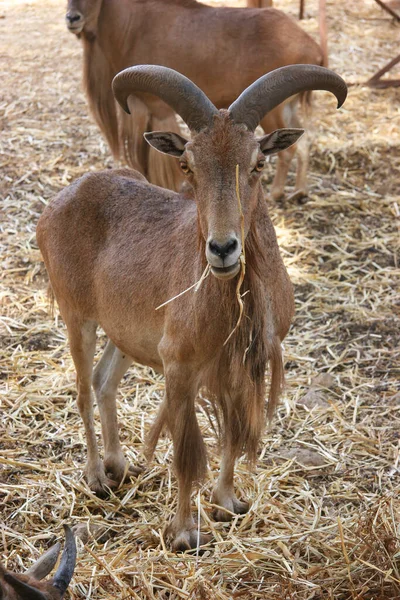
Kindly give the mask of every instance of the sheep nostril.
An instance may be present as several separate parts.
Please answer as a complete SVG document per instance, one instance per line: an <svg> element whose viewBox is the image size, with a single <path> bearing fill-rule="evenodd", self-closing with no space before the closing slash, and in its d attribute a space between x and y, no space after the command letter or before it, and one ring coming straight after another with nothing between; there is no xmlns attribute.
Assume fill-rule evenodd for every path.
<svg viewBox="0 0 400 600"><path fill-rule="evenodd" d="M220 244L214 240L209 241L209 249L213 254L219 256L223 260L237 249L238 245L237 239L233 238L224 244Z"/></svg>

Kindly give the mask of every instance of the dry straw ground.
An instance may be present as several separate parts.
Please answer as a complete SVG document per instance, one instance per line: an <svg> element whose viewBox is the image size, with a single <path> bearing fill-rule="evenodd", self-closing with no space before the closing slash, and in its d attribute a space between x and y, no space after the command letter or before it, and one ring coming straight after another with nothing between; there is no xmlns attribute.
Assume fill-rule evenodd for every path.
<svg viewBox="0 0 400 600"><path fill-rule="evenodd" d="M86 546L79 542L78 566L70 590L70 598L211 599L245 598L290 599L400 599L399 491L400 487L399 442L399 347L398 242L400 143L400 90L375 91L353 85L344 108L336 114L333 100L324 94L316 94L309 201L305 204L269 204L296 291L296 318L285 345L287 386L273 429L265 433L256 472L248 472L243 462L237 468L238 493L252 500L250 513L224 525L211 521L210 491L218 469L218 456L212 429L202 413L198 412L210 456L210 476L193 502L200 510L204 529L213 532L215 542L201 558L172 554L165 548L162 532L175 507L175 482L171 469L171 442L163 438L153 462L141 476L107 500L96 499L81 477L86 452L83 430L75 403L74 375L62 320L50 318L46 298L46 276L35 241L35 225L42 210L58 190L84 172L112 166L111 156L89 116L80 85L81 47L63 26L64 3L57 0L4 0L0 7L0 110L1 282L0 361L1 395L0 448L1 558L9 568L23 569L62 533L61 523L101 526L102 537L86 536ZM362 83L398 51L399 27L371 0L354 0L350 3L329 1L328 6L331 65L351 83ZM163 378L137 365L126 375L119 397L122 440L131 461L143 461L142 441L163 394ZM304 28L316 34L316 0L308 0ZM276 5L294 14L296 1L276 0Z"/></svg>

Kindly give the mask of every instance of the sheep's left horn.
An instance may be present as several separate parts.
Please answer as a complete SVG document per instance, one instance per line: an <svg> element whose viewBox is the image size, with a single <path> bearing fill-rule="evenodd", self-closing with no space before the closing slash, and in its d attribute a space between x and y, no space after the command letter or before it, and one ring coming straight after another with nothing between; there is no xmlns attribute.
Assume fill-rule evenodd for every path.
<svg viewBox="0 0 400 600"><path fill-rule="evenodd" d="M198 132L213 124L213 116L219 112L201 89L185 76L170 68L154 65L139 65L123 70L114 77L112 84L114 96L125 111L130 112L127 102L129 95L141 92L155 95L171 107L185 122L192 131Z"/></svg>
<svg viewBox="0 0 400 600"><path fill-rule="evenodd" d="M333 93L338 101L338 109L344 102L347 95L347 86L343 79L331 70L326 68L314 65L302 65L298 64L279 68L263 76L257 80L245 90L229 108L232 119L237 123L243 123L253 132L265 115L292 95L311 90L324 90Z"/></svg>
<svg viewBox="0 0 400 600"><path fill-rule="evenodd" d="M24 574L31 576L37 580L40 581L50 573L54 567L57 561L61 546L59 542L58 542L44 553Z"/></svg>
<svg viewBox="0 0 400 600"><path fill-rule="evenodd" d="M72 578L76 561L76 547L74 535L71 530L67 525L64 525L65 535L65 545L58 569L53 579L52 585L60 591L62 596L64 595Z"/></svg>

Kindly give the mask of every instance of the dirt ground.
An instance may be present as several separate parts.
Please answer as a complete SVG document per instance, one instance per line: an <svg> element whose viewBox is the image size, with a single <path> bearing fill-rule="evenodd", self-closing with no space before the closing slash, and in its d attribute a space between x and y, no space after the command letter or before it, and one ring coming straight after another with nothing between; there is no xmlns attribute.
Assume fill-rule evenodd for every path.
<svg viewBox="0 0 400 600"><path fill-rule="evenodd" d="M58 190L85 172L113 166L112 158L89 114L81 86L81 46L64 26L64 2L56 0L4 0L0 5L0 305L0 558L8 568L21 572L57 539L62 539L62 522L80 526L77 567L69 592L71 598L210 599L393 600L400 597L399 492L400 393L399 251L400 181L400 89L372 90L361 84L398 52L399 26L371 0L327 1L330 63L350 84L348 100L338 113L329 94L315 93L313 119L308 125L313 137L309 198L306 204L268 202L284 258L296 290L296 316L285 346L287 386L273 427L264 433L257 469L249 473L244 460L237 465L237 493L252 503L250 512L227 523L214 523L210 495L219 464L214 432L200 406L198 415L209 453L210 475L192 502L202 519L202 530L212 532L214 541L202 556L173 555L165 545L163 531L175 508L176 486L171 466L172 446L167 436L160 441L154 460L137 480L125 485L107 500L96 499L84 482L85 439L75 400L74 373L62 319L50 316L46 296L47 277L35 240L35 227L42 210ZM122 442L130 461L144 463L143 440L163 395L163 378L138 364L129 370L118 395ZM316 0L307 0L303 27L317 37ZM296 16L297 1L277 0L274 5ZM266 183L272 179L273 163L266 172Z"/></svg>

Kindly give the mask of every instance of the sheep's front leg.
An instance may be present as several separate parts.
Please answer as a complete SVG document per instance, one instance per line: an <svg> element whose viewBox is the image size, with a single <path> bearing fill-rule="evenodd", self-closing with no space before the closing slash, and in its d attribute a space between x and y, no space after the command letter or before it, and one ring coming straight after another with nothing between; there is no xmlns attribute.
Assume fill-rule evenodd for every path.
<svg viewBox="0 0 400 600"><path fill-rule="evenodd" d="M172 437L174 450L174 465L178 483L178 501L177 512L167 530L167 537L171 539L172 547L175 551L183 551L196 548L198 540L197 527L193 519L191 509L191 494L193 482L198 482L204 477L206 470L206 451L195 413L195 399L196 391L193 382L193 373L188 366L177 362L169 363L165 366L166 388L165 407L166 423ZM200 545L207 543L210 539L201 533L199 539Z"/></svg>
<svg viewBox="0 0 400 600"><path fill-rule="evenodd" d="M109 478L119 484L123 481L124 477L138 475L143 469L139 466L127 464L119 439L116 400L117 389L120 382L132 362L131 358L123 353L109 340L102 356L94 372L93 385L99 409L105 450L104 463L105 472Z"/></svg>

